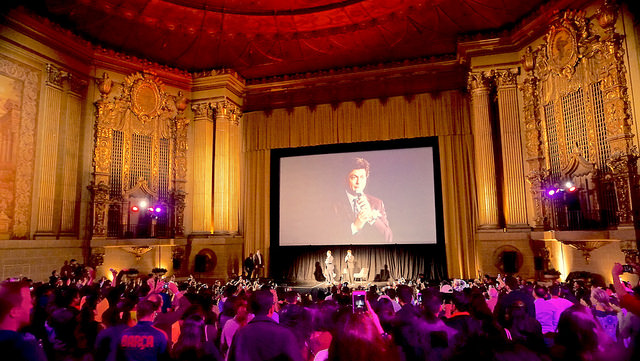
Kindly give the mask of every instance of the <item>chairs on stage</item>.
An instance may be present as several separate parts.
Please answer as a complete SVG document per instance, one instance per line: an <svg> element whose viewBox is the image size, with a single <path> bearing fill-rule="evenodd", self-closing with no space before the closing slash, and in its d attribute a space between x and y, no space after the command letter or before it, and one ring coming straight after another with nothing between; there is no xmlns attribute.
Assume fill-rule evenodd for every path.
<svg viewBox="0 0 640 361"><path fill-rule="evenodd" d="M368 279L368 277L369 269L366 267L362 267L359 273L354 273L353 278L354 276L354 281L358 281L359 280L361 282Z"/></svg>

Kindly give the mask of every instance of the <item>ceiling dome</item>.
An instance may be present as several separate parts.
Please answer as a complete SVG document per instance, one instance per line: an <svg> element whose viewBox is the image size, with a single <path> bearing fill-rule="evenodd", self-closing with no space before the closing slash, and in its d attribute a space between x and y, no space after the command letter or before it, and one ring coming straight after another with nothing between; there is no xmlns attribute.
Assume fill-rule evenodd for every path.
<svg viewBox="0 0 640 361"><path fill-rule="evenodd" d="M328 69L455 54L457 40L460 35L510 27L540 6L543 0L511 1L481 0L176 0L36 0L32 6L54 21L99 45L166 65L190 71L231 68L247 79Z"/></svg>

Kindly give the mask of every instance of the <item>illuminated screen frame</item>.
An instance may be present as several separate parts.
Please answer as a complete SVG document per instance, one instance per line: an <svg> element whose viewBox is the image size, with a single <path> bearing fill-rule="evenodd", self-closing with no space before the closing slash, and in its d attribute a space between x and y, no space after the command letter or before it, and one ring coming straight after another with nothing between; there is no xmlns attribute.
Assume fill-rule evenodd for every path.
<svg viewBox="0 0 640 361"><path fill-rule="evenodd" d="M444 247L444 227L442 207L442 193L438 141L437 137L417 138L383 141L336 144L306 147L274 149L271 152L271 205L270 209L271 223L271 248L276 251L280 247L317 246L373 245L430 245ZM281 244L281 227L283 227L281 213L283 205L281 176L283 162L287 162L289 157L316 156L325 156L348 157L371 154L366 152L397 151L406 150L410 152L416 148L428 148L431 154L431 179L427 180L422 190L429 188L433 207L432 224L436 229L429 236L430 243L419 239L408 239L396 238L396 234L401 234L397 219L393 221L394 216L389 215L390 223L395 239L388 243L383 241L379 242L342 241L325 243L301 240L297 242ZM389 192L385 193L371 186L371 192L383 199L388 215L393 207L393 198ZM381 164L371 161L371 175L365 193L369 190L371 182L377 181L375 177L380 175ZM346 195L343 190L344 198L346 203ZM340 165L336 166L344 172ZM412 196L416 194L406 193ZM346 173L344 177L346 184Z"/></svg>

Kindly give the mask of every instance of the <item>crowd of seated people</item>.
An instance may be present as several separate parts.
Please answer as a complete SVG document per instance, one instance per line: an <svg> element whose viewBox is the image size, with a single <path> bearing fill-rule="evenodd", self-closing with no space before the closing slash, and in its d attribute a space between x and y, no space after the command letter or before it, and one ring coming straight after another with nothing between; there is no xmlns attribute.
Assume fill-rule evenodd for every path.
<svg viewBox="0 0 640 361"><path fill-rule="evenodd" d="M104 277L94 281L91 270L80 271L67 267L58 275L55 271L47 283L33 282L27 279L6 280L0 286L0 359L13 360L85 361L100 360L293 360L297 361L432 360L640 360L640 292L619 281L623 267L616 263L612 270L614 284L610 286L579 283L554 283L549 287L512 276L471 280L417 281L400 280L381 288L371 285L364 287L364 303L353 303L355 289L344 284L325 289L315 288L305 295L271 282L236 278L225 283L204 284L192 278L182 281L163 277L164 270L155 269L152 275L140 275L135 269L113 271L112 281Z"/></svg>

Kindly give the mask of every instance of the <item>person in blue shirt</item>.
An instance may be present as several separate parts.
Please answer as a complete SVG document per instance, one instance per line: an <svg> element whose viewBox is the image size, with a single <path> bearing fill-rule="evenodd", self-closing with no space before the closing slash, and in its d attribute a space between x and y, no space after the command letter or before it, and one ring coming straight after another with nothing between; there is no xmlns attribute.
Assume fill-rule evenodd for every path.
<svg viewBox="0 0 640 361"><path fill-rule="evenodd" d="M41 347L37 344L37 340L31 335L25 335L17 332L22 328L26 326L30 323L30 317L33 304L29 286L28 283L21 281L16 282L8 281L0 283L0 342L1 358L4 360L23 361L46 361L46 357Z"/></svg>
<svg viewBox="0 0 640 361"><path fill-rule="evenodd" d="M152 326L154 320L159 308L156 304L148 300L143 300L138 303L137 310L138 323L134 326L124 331L120 339L118 356L118 360L129 361L156 361L169 360L168 343L168 338L164 332Z"/></svg>

